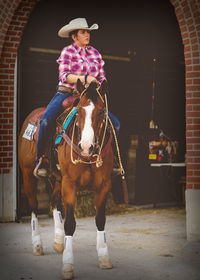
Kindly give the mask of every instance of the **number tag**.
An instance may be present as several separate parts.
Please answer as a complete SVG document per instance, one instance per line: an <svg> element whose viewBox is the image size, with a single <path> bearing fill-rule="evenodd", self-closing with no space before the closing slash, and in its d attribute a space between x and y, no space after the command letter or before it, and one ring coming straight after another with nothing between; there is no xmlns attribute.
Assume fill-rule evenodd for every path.
<svg viewBox="0 0 200 280"><path fill-rule="evenodd" d="M35 124L29 123L23 135L23 139L24 138L31 141L32 139L33 141L33 137L37 129L37 126L33 125Z"/></svg>

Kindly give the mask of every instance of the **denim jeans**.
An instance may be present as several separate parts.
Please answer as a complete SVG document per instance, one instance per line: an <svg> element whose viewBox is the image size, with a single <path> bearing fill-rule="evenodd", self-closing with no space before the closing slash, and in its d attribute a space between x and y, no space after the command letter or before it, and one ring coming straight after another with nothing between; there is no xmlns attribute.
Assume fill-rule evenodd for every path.
<svg viewBox="0 0 200 280"><path fill-rule="evenodd" d="M116 116L114 115L110 112L108 112L108 116L110 117L110 121L111 120L113 125L115 129L116 135L118 138L120 127L120 123Z"/></svg>
<svg viewBox="0 0 200 280"><path fill-rule="evenodd" d="M69 93L64 93L58 90L55 95L50 102L40 121L40 128L38 137L37 148L37 152L36 163L37 163L40 157L44 154L45 150L48 140L54 132L56 127L56 121L57 117L61 114L62 110L62 103L64 99L69 97ZM111 113L109 111L109 116L111 120L116 131L117 136L119 134L120 124L119 120Z"/></svg>
<svg viewBox="0 0 200 280"><path fill-rule="evenodd" d="M55 130L56 126L56 121L57 117L61 114L62 110L62 103L69 95L68 93L64 93L59 91L58 90L48 105L46 110L43 115L40 121L40 127L37 144L37 153L36 162L38 161L40 157L44 154L45 150L48 140L53 134Z"/></svg>

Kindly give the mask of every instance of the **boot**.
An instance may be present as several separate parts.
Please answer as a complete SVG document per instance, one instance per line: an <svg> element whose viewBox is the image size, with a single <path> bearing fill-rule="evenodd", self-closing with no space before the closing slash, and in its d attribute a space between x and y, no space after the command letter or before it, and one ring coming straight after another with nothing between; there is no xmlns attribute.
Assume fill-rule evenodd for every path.
<svg viewBox="0 0 200 280"><path fill-rule="evenodd" d="M114 156L114 163L113 167L112 176L117 176L121 174L121 171L119 165L118 160L116 156Z"/></svg>
<svg viewBox="0 0 200 280"><path fill-rule="evenodd" d="M48 175L47 169L43 166L44 167L40 166L43 164L43 160L44 156L43 156L39 158L40 159L36 161L36 166L33 172L34 176L39 179L40 178L46 178Z"/></svg>

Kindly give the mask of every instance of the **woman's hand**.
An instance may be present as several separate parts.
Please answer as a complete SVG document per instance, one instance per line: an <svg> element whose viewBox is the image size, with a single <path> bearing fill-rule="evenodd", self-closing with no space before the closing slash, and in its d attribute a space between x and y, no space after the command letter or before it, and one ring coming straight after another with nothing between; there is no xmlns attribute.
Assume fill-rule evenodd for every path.
<svg viewBox="0 0 200 280"><path fill-rule="evenodd" d="M94 82L98 84L99 85L100 85L99 81L95 78L92 76L87 76L86 83L88 85L92 82Z"/></svg>
<svg viewBox="0 0 200 280"><path fill-rule="evenodd" d="M87 86L88 85L92 82L95 82L100 85L99 81L95 78L94 77L89 75L86 78L86 82L85 80L85 76L82 76L73 74L69 74L67 77L66 82L69 83L77 83L77 81L79 78L84 85L85 81Z"/></svg>

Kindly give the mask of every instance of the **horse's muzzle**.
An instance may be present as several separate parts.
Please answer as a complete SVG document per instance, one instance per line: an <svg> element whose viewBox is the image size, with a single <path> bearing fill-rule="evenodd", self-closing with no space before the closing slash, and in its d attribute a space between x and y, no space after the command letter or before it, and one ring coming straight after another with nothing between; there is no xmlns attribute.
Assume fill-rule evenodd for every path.
<svg viewBox="0 0 200 280"><path fill-rule="evenodd" d="M94 149L94 145L91 144L90 147L85 147L83 148L81 144L81 142L79 142L78 146L81 152L82 157L83 156L87 156L85 157L91 156Z"/></svg>

